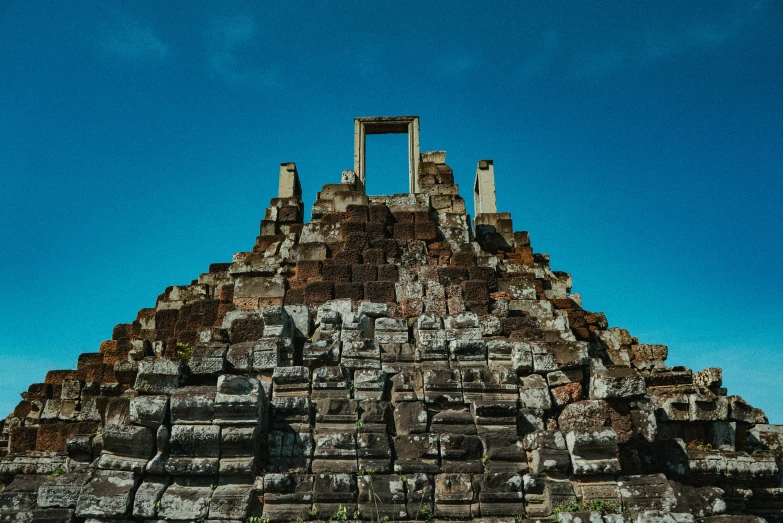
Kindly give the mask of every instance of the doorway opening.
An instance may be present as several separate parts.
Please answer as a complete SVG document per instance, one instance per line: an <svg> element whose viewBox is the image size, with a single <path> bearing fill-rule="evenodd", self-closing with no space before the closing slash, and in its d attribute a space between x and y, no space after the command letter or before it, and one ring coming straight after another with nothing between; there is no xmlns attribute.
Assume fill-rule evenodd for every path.
<svg viewBox="0 0 783 523"><path fill-rule="evenodd" d="M366 144L365 168L367 173L366 180L366 195L385 195L406 193L410 192L409 181L409 167L408 138L407 134L378 134L366 136Z"/></svg>

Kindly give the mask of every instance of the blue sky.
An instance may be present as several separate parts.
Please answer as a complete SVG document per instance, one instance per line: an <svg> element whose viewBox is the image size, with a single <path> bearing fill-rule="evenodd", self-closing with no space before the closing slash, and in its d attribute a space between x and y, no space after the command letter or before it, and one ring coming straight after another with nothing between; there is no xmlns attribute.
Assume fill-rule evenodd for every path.
<svg viewBox="0 0 783 523"><path fill-rule="evenodd" d="M422 150L444 150L471 209L470 189L478 159L494 158L499 210L512 212L515 229L530 231L535 251L551 253L552 268L570 272L588 310L606 312L610 325L626 327L643 342L668 344L671 365L724 367L724 385L783 423L781 255L783 242L783 13L780 2L631 2L608 8L595 2L363 2L277 3L273 8L247 2L56 2L4 0L0 6L0 270L5 280L0 300L5 336L0 354L0 412L9 412L29 383L41 381L48 369L73 367L78 353L96 351L116 323L132 321L167 285L188 283L213 262L229 261L234 252L251 249L264 208L275 194L279 162L297 162L308 210L322 184L339 182L341 170L352 168L352 119L357 116L419 114ZM403 137L370 137L367 182L372 193L407 191Z"/></svg>

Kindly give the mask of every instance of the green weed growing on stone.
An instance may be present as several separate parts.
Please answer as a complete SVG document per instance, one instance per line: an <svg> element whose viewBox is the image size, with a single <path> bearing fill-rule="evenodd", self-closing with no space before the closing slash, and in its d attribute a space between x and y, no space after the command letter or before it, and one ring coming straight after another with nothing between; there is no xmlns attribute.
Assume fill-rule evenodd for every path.
<svg viewBox="0 0 783 523"><path fill-rule="evenodd" d="M319 509L315 506L314 505L310 511L308 511L308 516L309 514L310 518L315 519L318 517L319 513Z"/></svg>
<svg viewBox="0 0 783 523"><path fill-rule="evenodd" d="M331 519L337 521L348 521L348 513L346 508L343 504L339 504L337 510L332 514Z"/></svg>
<svg viewBox="0 0 783 523"><path fill-rule="evenodd" d="M188 343L177 343L177 350L176 352L179 357L186 361L190 361L193 351L193 346Z"/></svg>
<svg viewBox="0 0 783 523"><path fill-rule="evenodd" d="M64 468L62 467L57 467L48 477L49 479L53 479L59 476L64 474L66 472Z"/></svg>

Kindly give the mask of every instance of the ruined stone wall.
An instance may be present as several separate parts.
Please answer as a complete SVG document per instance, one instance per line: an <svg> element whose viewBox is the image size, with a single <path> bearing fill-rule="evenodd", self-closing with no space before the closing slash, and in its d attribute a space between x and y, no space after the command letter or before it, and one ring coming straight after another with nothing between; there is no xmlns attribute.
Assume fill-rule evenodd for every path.
<svg viewBox="0 0 783 523"><path fill-rule="evenodd" d="M309 224L303 223L303 203L294 164L281 167L281 195L267 209L253 250L236 254L231 263L216 264L189 285L170 287L130 324L118 325L96 353L81 354L76 370L49 371L43 383L32 385L2 427L0 521L293 521L320 520L405 521L478 519L508 522L545 517L557 511L562 521L760 521L747 513L777 521L783 519L783 428L766 424L765 415L722 387L720 369L698 371L666 365L667 346L643 344L622 328L609 328L605 315L583 310L567 273L550 270L548 255L533 252L527 232L514 232L509 213L479 213L473 230L444 153L423 153L418 168L419 194L367 197L352 171L343 172L341 183L325 185L318 194Z"/></svg>

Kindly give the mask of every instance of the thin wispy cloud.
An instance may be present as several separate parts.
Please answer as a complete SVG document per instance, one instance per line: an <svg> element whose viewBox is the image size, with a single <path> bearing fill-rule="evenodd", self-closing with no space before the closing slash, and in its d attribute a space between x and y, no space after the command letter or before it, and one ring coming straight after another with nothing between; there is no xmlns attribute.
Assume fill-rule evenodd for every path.
<svg viewBox="0 0 783 523"><path fill-rule="evenodd" d="M98 31L98 44L102 51L111 56L131 60L157 60L167 57L170 52L169 47L150 26L145 24L128 13L119 11L114 7L103 5L103 11L106 16L106 20L103 27Z"/></svg>
<svg viewBox="0 0 783 523"><path fill-rule="evenodd" d="M617 35L612 41L590 49L584 49L582 34L573 33L565 37L550 31L542 33L538 41L530 45L530 53L522 56L518 71L520 76L527 79L546 75L557 69L564 75L579 78L600 77L628 67L649 64L683 54L717 48L727 43L750 33L754 23L769 5L761 0L751 5L742 5L721 13L713 13L711 20L697 20L672 28L655 28L641 29L630 27L627 33Z"/></svg>
<svg viewBox="0 0 783 523"><path fill-rule="evenodd" d="M215 76L231 83L252 84L262 86L271 86L278 84L279 70L276 65L264 62L263 67L254 60L252 51L262 37L258 24L253 18L245 15L237 15L224 18L214 23L208 37L208 63L211 73Z"/></svg>

